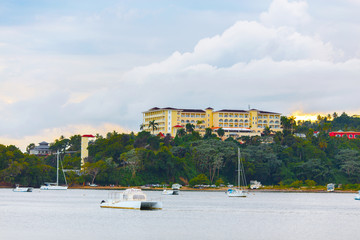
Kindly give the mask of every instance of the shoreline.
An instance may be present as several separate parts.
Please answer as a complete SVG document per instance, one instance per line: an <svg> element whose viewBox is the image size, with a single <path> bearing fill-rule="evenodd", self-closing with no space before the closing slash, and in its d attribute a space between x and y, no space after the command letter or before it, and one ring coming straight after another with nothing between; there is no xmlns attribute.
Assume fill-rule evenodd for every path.
<svg viewBox="0 0 360 240"><path fill-rule="evenodd" d="M298 189L288 188L284 189L272 188L268 188L264 188L256 189L247 189L248 193L265 192L272 192L276 193L280 192L287 193L356 193L360 190L345 190L337 189L332 192L327 192L326 188L322 189L314 189L302 188ZM121 186L83 186L78 185L74 186L68 187L68 189L72 189L95 190L125 190L129 188L136 188L141 189L145 191L162 191L166 189L170 190L172 188L153 188L137 186L127 186L129 187ZM229 187L215 188L198 188L182 187L179 191L187 191L210 192L226 192ZM0 189L11 189L14 187L8 186L0 186Z"/></svg>

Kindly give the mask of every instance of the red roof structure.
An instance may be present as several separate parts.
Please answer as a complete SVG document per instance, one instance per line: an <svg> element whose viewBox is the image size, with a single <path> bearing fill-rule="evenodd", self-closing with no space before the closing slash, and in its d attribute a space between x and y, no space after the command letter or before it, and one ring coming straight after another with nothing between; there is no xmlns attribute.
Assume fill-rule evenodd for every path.
<svg viewBox="0 0 360 240"><path fill-rule="evenodd" d="M179 125L176 125L172 127L176 128L183 128L183 126Z"/></svg>
<svg viewBox="0 0 360 240"><path fill-rule="evenodd" d="M95 138L95 136L91 135L82 135L82 137L86 137Z"/></svg>
<svg viewBox="0 0 360 240"><path fill-rule="evenodd" d="M359 138L360 136L360 132L348 132L338 131L336 132L329 132L329 136L332 137L343 137L344 135L347 136L348 139L352 139Z"/></svg>

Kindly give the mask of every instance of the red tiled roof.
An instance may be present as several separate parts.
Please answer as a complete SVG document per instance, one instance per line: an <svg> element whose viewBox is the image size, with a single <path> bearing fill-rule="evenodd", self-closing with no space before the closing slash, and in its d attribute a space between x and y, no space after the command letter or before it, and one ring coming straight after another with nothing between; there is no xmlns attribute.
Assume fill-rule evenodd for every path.
<svg viewBox="0 0 360 240"><path fill-rule="evenodd" d="M82 135L82 137L89 137L94 138L96 136L90 135Z"/></svg>
<svg viewBox="0 0 360 240"><path fill-rule="evenodd" d="M183 126L179 125L176 125L172 127L176 128L183 128Z"/></svg>

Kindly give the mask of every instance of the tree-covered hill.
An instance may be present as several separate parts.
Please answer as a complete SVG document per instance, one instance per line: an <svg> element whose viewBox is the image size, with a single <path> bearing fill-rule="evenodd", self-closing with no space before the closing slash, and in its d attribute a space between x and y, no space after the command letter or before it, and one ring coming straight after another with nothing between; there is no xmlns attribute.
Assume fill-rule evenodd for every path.
<svg viewBox="0 0 360 240"><path fill-rule="evenodd" d="M66 173L68 183L72 184L96 183L100 185L107 185L111 184L124 186L133 185L156 184L179 182L184 185L205 184L236 184L237 148L241 149L247 180L257 180L267 185L279 185L294 186L324 184L331 182L345 184L360 183L360 139L353 139L330 137L328 133L332 131L342 130L347 131L360 131L360 119L351 117L344 113L339 116L335 114L324 117L319 116L317 122L295 122L293 117L282 117L283 132L272 133L271 129L265 129L262 137L243 137L239 139L227 139L223 141L208 128L204 137L192 129L181 132L175 139L167 135L163 138L144 131L134 134L120 134L116 132L108 133L105 137L98 135L94 141L89 144L89 157L80 175L70 171ZM54 155L39 157L23 153L17 147L0 145L0 181L4 184L12 185L16 183L38 187L43 183L55 180L56 159ZM68 139L61 137L51 144L51 150L62 152L63 166L67 169L80 169L80 135L75 135Z"/></svg>

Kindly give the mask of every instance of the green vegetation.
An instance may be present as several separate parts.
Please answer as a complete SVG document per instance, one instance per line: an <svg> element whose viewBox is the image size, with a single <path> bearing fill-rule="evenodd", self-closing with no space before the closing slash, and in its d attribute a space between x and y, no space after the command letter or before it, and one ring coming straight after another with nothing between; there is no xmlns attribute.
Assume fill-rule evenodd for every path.
<svg viewBox="0 0 360 240"><path fill-rule="evenodd" d="M331 182L341 184L341 189L358 189L360 181L360 139L352 139L333 137L329 137L328 132L340 130L349 131L360 131L360 119L351 117L344 113L339 116L335 114L324 117L319 117L317 122L296 122L293 117L282 117L281 121L284 131L274 133L268 128L264 129L263 137L244 137L235 140L231 138L222 141L219 137L223 136L222 129L215 134L208 127L203 137L195 130L194 125L188 125L185 132L182 128L176 138L166 136L162 138L145 131L141 131L137 134L120 134L116 132L108 133L105 137L97 135L95 140L88 145L89 157L80 176L74 172L66 172L67 182L72 185L76 184L95 183L99 185L107 185L111 184L124 186L133 185L156 184L179 182L184 185L204 185L236 184L237 148L240 147L247 179L260 181L265 185L272 185L278 188L290 187L297 188L314 188ZM54 155L39 157L23 153L17 147L0 145L0 180L2 184L12 185L16 183L37 187L45 182L54 181L56 177L56 159ZM61 137L51 144L51 150L62 152L62 161L65 169L80 169L80 135L75 135L68 139ZM150 127L152 132L158 128L154 121ZM293 133L303 133L305 138L298 137ZM33 143L28 145L27 151L34 147ZM73 152L67 154L64 150Z"/></svg>

